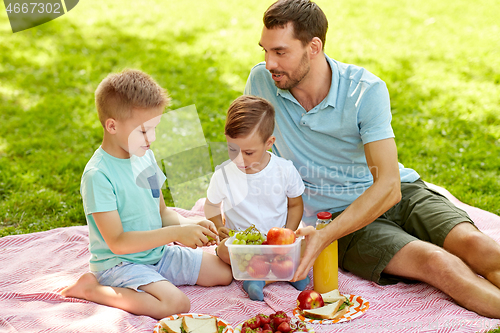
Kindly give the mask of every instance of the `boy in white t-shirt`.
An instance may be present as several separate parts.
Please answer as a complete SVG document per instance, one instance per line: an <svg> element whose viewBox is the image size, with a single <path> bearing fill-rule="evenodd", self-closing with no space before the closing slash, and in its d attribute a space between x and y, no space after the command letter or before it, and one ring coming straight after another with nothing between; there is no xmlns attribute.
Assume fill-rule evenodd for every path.
<svg viewBox="0 0 500 333"><path fill-rule="evenodd" d="M225 128L225 132L230 160L219 165L212 177L207 193L205 212L206 217L213 222L217 228L221 242L217 250L218 255L224 262L231 264L225 240L230 230L243 230L253 224L258 228L261 233L266 234L273 227L284 227L294 230L299 226L303 212L302 194L304 190L304 185L300 175L291 162L275 155L268 151L274 143L275 138L272 134L274 129L274 107L266 100L259 97L245 95L236 99L228 109ZM251 299L263 301L263 289L266 281L244 281L243 287ZM291 284L299 290L303 290L309 282L309 278Z"/></svg>

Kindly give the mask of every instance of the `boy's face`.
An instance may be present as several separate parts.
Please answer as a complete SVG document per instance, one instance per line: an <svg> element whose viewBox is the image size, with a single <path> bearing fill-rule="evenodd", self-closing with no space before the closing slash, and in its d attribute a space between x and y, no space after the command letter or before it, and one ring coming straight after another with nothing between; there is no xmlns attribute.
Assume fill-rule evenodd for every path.
<svg viewBox="0 0 500 333"><path fill-rule="evenodd" d="M163 108L156 109L134 109L132 112L132 117L121 121L117 121L116 132L117 143L119 147L118 152L122 157L120 158L128 158L133 155L141 157L145 155L146 151L150 148L150 144L155 141L156 137L155 130L161 119Z"/></svg>
<svg viewBox="0 0 500 333"><path fill-rule="evenodd" d="M292 24L288 23L284 28L278 28L268 29L264 26L259 44L265 52L266 69L269 70L276 85L279 89L289 90L300 84L310 71L310 59L307 51L308 47L302 45L302 42L294 37Z"/></svg>
<svg viewBox="0 0 500 333"><path fill-rule="evenodd" d="M275 140L274 136L269 137L264 143L261 136L257 131L253 131L251 134L245 137L232 138L226 135L229 156L233 163L242 171L248 174L256 173L265 168L269 161L270 156L267 152L272 146Z"/></svg>

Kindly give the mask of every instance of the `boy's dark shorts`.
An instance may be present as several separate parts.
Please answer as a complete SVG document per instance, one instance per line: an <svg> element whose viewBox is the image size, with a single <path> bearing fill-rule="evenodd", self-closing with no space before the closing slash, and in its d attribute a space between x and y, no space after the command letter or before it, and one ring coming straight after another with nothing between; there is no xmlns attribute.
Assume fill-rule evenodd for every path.
<svg viewBox="0 0 500 333"><path fill-rule="evenodd" d="M410 282L406 279L382 273L391 259L400 249L413 240L419 240L427 241L442 247L445 239L449 232L458 224L465 222L473 223L467 213L458 208L442 195L427 187L423 181L419 179L415 183L401 183L402 200L369 225L338 240L339 254L339 267L354 274L382 285L393 284L401 281ZM334 213L334 217L342 212Z"/></svg>

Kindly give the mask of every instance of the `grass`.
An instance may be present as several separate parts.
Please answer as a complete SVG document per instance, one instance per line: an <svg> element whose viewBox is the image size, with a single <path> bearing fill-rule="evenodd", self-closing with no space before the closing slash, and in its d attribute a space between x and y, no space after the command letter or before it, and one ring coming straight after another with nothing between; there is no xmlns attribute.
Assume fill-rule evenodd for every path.
<svg viewBox="0 0 500 333"><path fill-rule="evenodd" d="M221 141L225 109L242 91L250 68L264 57L257 44L260 34L262 13L271 1L237 2L217 6L215 2L180 2L142 1L126 7L115 3L79 3L77 7L63 17L35 28L12 34L4 10L0 6L0 81L0 106L0 235L34 232L62 226L84 224L79 193L79 181L84 165L100 142L102 131L94 108L93 93L100 80L109 73L127 68L139 68L149 73L171 93L173 100L172 110L195 103L207 141ZM347 2L318 1L331 21L325 52L340 61L364 66L387 82L391 95L394 127L401 162L419 172L423 179L445 187L466 203L500 215L500 112L499 27L494 10L495 0L485 0L479 5L464 1L387 1L380 3L359 0Z"/></svg>
<svg viewBox="0 0 500 333"><path fill-rule="evenodd" d="M0 5L0 161L0 236L42 231L58 227L85 224L79 189L80 176L86 163L100 143L102 132L94 106L93 93L98 83L109 73L128 68L138 68L150 74L171 93L174 109L195 104L207 141L223 141L224 114L231 101L242 93L250 68L264 57L257 44L260 36L262 13L272 1L178 1L147 0L127 3L84 1L63 17L32 29L12 34L3 5ZM331 21L326 44L326 53L339 61L363 66L386 81L391 95L394 128L401 162L419 172L423 179L444 187L465 203L500 215L500 37L497 0L474 2L462 0L402 0L371 1L365 0L335 1L317 0ZM166 189L167 204L174 204Z"/></svg>
<svg viewBox="0 0 500 333"><path fill-rule="evenodd" d="M264 57L257 43L260 37L262 13L272 1L232 1L222 6L218 2L178 1L169 2L149 0L123 6L116 2L82 2L65 16L35 28L12 34L4 9L0 4L0 123L0 236L41 231L53 228L85 223L79 193L79 180L84 166L100 142L102 133L93 104L93 93L98 83L109 73L128 67L144 70L170 91L173 101L172 110L195 103L207 141L221 141L225 111L232 100L242 93L250 68ZM364 0L348 1L318 1L331 20L325 52L339 61L364 66L387 82L391 95L394 127L401 162L419 172L423 179L445 187L462 201L500 215L500 53L500 43L495 0L484 0L477 4L463 0L434 2L429 0L372 2Z"/></svg>

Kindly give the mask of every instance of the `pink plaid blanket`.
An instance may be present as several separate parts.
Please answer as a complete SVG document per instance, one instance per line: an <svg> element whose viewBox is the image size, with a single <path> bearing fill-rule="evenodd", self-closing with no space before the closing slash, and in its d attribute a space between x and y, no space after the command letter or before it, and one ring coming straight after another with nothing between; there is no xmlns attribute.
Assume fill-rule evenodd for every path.
<svg viewBox="0 0 500 333"><path fill-rule="evenodd" d="M149 317L132 315L124 311L81 300L61 297L58 292L88 270L88 234L86 226L77 227L61 228L39 233L4 237L0 239L0 332L110 332L152 332L157 321ZM342 293L360 295L371 304L363 316L346 323L312 326L316 332L481 332L497 327L500 321L482 317L457 305L447 296L429 285L421 283L409 285L402 283L382 287L342 271L339 274L339 288ZM287 282L279 282L268 285L264 288L265 302L251 301L243 290L241 281L233 281L229 286L208 288L196 286L180 286L191 300L191 312L217 316L236 326L248 318L259 313L270 314L283 309L291 316L298 292ZM463 204L446 191L441 189L459 207L466 210L481 230L500 242L500 216ZM174 209L185 216L202 215L203 198L189 211ZM214 247L204 249L213 252Z"/></svg>

